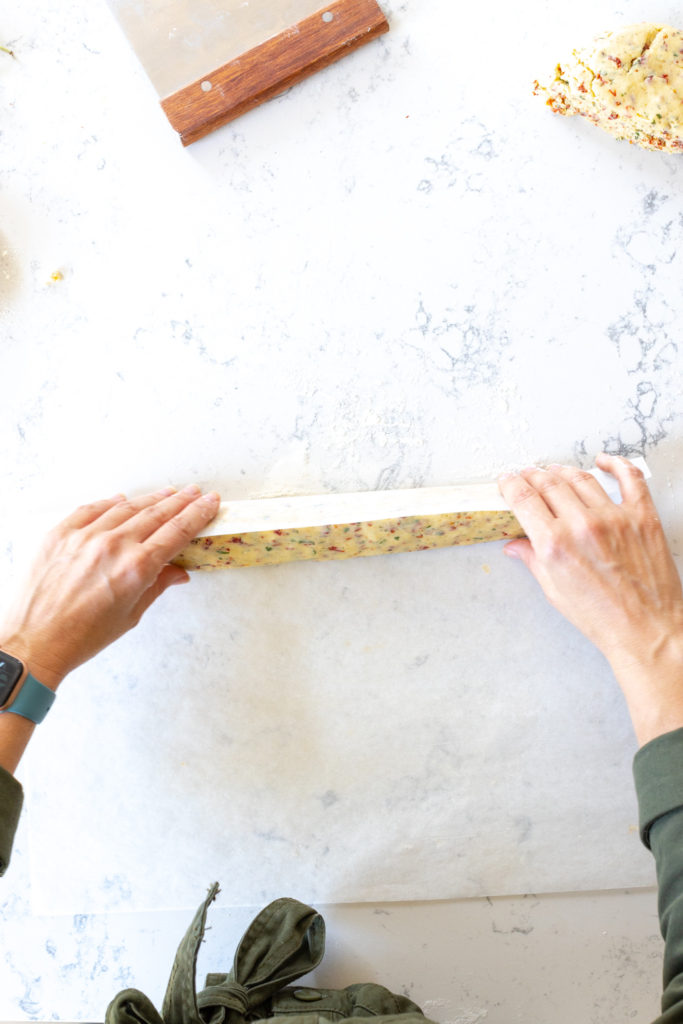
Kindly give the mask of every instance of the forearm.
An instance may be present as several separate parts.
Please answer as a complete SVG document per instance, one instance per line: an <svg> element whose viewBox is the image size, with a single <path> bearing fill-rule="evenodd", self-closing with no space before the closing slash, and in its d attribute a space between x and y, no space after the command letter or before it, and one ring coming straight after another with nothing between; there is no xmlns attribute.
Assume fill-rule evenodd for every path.
<svg viewBox="0 0 683 1024"><path fill-rule="evenodd" d="M652 500L641 473L623 459L602 454L597 464L618 479L623 501L616 506L590 474L559 466L546 471L531 468L501 479L501 489L528 536L505 545L505 552L524 561L553 605L592 641L608 660L623 691L640 746L634 764L642 837L655 855L659 885L661 929L666 943L662 1013L656 1024L683 1024L683 588Z"/></svg>
<svg viewBox="0 0 683 1024"><path fill-rule="evenodd" d="M17 780L10 774L0 768L0 875L4 874L10 861L13 842L20 816L23 802L23 791Z"/></svg>
<svg viewBox="0 0 683 1024"><path fill-rule="evenodd" d="M661 931L665 944L663 971L662 1022L683 1021L683 866L680 862L680 851L683 838L683 811L679 809L664 816L653 826L651 840L657 864L658 888L658 905Z"/></svg>
<svg viewBox="0 0 683 1024"><path fill-rule="evenodd" d="M683 1024L683 728L662 735L639 750L634 761L634 773L638 797L641 837L654 854L657 871L660 927L665 942L663 976L662 1014L655 1024Z"/></svg>
<svg viewBox="0 0 683 1024"><path fill-rule="evenodd" d="M624 695L639 745L642 746L661 735L683 727L683 632L677 632L663 637L656 642L641 646L637 653L622 652L613 654L608 659Z"/></svg>
<svg viewBox="0 0 683 1024"><path fill-rule="evenodd" d="M35 724L20 716L9 712L0 715L0 766L10 773L14 773L35 729Z"/></svg>

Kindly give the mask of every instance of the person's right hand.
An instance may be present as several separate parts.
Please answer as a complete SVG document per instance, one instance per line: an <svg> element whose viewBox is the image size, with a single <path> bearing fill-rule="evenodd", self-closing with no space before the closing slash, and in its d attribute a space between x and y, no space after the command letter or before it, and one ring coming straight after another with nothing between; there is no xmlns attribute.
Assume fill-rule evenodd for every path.
<svg viewBox="0 0 683 1024"><path fill-rule="evenodd" d="M221 499L215 493L204 495L194 486L178 492L172 488L128 501L122 495L81 507L49 533L20 595L0 627L0 648L21 659L43 684L54 689L68 672L82 664L137 624L144 612L169 586L190 580L186 571L169 563L215 516Z"/></svg>
<svg viewBox="0 0 683 1024"><path fill-rule="evenodd" d="M547 470L533 468L501 478L499 488L529 538L511 542L504 549L509 556L521 559L535 576L551 603L599 647L608 659L624 691L639 739L643 742L664 731L683 725L683 589L656 511L642 473L625 459L601 454L596 461L599 467L616 476L624 499L620 505L613 503L599 483L588 472L554 465Z"/></svg>

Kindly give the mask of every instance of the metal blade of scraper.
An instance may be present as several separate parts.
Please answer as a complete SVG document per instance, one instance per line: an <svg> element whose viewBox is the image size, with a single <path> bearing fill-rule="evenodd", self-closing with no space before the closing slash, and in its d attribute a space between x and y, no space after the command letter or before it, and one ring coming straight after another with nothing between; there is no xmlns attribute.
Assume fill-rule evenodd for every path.
<svg viewBox="0 0 683 1024"><path fill-rule="evenodd" d="M388 22L375 0L334 0L323 7L321 0L107 0L160 96L163 109L184 145L190 144L388 30Z"/></svg>

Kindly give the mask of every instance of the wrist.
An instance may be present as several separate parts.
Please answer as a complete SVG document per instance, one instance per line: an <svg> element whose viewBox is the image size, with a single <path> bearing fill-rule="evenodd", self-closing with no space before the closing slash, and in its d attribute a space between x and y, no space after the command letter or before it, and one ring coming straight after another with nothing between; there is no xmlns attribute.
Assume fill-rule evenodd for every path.
<svg viewBox="0 0 683 1024"><path fill-rule="evenodd" d="M5 651L23 663L25 670L29 673L43 685L54 691L56 691L66 675L50 665L48 660L41 654L39 646L24 637L14 636L8 636L0 641L0 649Z"/></svg>
<svg viewBox="0 0 683 1024"><path fill-rule="evenodd" d="M660 735L683 726L683 632L668 633L658 640L612 654L608 659L625 698L636 735L641 746Z"/></svg>

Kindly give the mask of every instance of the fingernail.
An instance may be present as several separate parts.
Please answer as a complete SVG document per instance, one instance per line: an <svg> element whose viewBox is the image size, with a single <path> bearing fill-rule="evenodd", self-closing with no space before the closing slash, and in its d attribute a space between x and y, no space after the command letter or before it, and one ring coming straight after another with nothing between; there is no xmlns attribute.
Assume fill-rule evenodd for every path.
<svg viewBox="0 0 683 1024"><path fill-rule="evenodd" d="M177 487L169 486L159 491L159 494L163 496L170 496L177 493Z"/></svg>
<svg viewBox="0 0 683 1024"><path fill-rule="evenodd" d="M193 495L198 495L201 493L201 489L195 484L191 484L183 488L182 494Z"/></svg>
<svg viewBox="0 0 683 1024"><path fill-rule="evenodd" d="M119 493L115 495L110 499L108 500L115 501L119 501L126 500L126 495L122 493Z"/></svg>
<svg viewBox="0 0 683 1024"><path fill-rule="evenodd" d="M215 492L211 492L202 496L200 500L202 504L211 505L215 504L220 502L220 496Z"/></svg>

